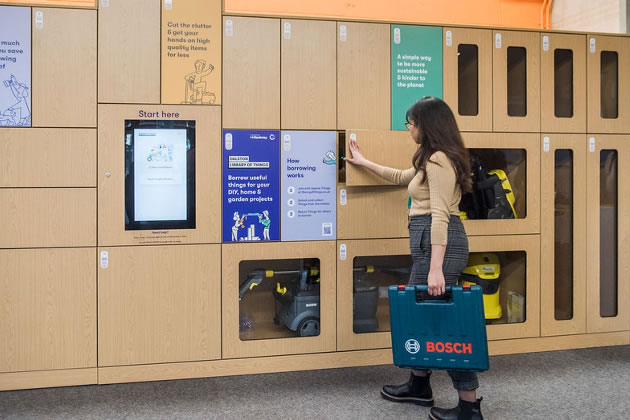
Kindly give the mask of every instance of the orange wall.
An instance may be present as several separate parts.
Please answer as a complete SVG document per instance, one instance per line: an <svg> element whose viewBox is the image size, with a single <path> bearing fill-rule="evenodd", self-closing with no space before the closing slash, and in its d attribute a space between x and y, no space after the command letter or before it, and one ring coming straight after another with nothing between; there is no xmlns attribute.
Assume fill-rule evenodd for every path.
<svg viewBox="0 0 630 420"><path fill-rule="evenodd" d="M386 0L230 0L224 0L224 10L226 14L272 15L303 17L318 17L338 19L369 20L416 23L450 24L501 27L510 27L539 29L543 28L541 10L544 4L551 3L551 0Z"/></svg>

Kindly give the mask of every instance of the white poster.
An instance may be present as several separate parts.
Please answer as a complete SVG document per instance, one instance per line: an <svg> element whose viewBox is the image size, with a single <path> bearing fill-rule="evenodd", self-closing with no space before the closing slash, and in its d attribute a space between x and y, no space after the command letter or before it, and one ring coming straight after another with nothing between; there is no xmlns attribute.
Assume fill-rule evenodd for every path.
<svg viewBox="0 0 630 420"><path fill-rule="evenodd" d="M134 129L134 215L135 221L174 221L187 219L187 129Z"/></svg>
<svg viewBox="0 0 630 420"><path fill-rule="evenodd" d="M31 8L27 7L5 6L0 6L0 126L11 127L19 126L26 127L31 126Z"/></svg>

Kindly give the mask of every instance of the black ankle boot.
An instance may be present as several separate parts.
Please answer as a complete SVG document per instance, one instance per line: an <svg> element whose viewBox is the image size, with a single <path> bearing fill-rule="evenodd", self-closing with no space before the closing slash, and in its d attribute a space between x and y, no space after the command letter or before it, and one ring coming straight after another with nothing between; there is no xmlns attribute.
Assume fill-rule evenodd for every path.
<svg viewBox="0 0 630 420"><path fill-rule="evenodd" d="M419 405L429 407L433 406L434 402L432 395L432 390L430 384L430 372L424 377L415 375L411 372L409 381L407 383L400 385L385 385L381 392L382 397L388 400L396 402L410 402Z"/></svg>
<svg viewBox="0 0 630 420"><path fill-rule="evenodd" d="M460 399L458 405L451 409L444 409L435 407L431 409L428 417L432 420L484 420L480 408L480 403L482 399L481 398L474 402L469 402Z"/></svg>

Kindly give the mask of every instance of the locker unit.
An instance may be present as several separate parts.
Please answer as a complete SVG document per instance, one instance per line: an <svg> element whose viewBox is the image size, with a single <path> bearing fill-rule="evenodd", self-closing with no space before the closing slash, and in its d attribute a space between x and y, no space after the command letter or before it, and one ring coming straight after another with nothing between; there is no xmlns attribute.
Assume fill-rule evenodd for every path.
<svg viewBox="0 0 630 420"><path fill-rule="evenodd" d="M393 238L405 238L409 236L407 228L408 218L407 204L408 200L408 187L387 186L350 187L343 184L338 184L337 189L338 196L337 207L337 239L370 239Z"/></svg>
<svg viewBox="0 0 630 420"><path fill-rule="evenodd" d="M603 36L588 35L586 40L587 44L587 61L588 87L587 94L588 98L587 107L588 111L587 126L587 133L612 133L617 134L630 133L630 98L626 93L630 87L626 76L630 71L630 38L625 37Z"/></svg>
<svg viewBox="0 0 630 420"><path fill-rule="evenodd" d="M282 19L281 24L282 39L281 44L281 129L321 129L332 130L336 129L336 27L335 22Z"/></svg>
<svg viewBox="0 0 630 420"><path fill-rule="evenodd" d="M223 39L223 128L238 129L280 129L280 19L237 17L224 16L223 23L224 30Z"/></svg>
<svg viewBox="0 0 630 420"><path fill-rule="evenodd" d="M513 219L464 220L464 224L468 235L482 235L525 234L540 233L540 214L539 210L540 200L540 156L539 135L532 133L462 133L464 143L470 154L480 156L487 169L491 170L500 169L504 171L510 183L515 199L514 207L517 217Z"/></svg>
<svg viewBox="0 0 630 420"><path fill-rule="evenodd" d="M221 202L215 198L221 195L221 151L220 108L208 106L189 106L99 105L99 152L98 156L99 172L97 176L99 200L99 245L125 245L183 243L217 243L221 242L220 231ZM195 179L196 221L195 228L176 228L133 230L126 230L126 193L125 168L125 142L129 140L125 136L125 122L129 120L195 121Z"/></svg>
<svg viewBox="0 0 630 420"><path fill-rule="evenodd" d="M586 333L586 260L586 221L587 191L583 186L587 184L586 161L586 134L542 134L541 168L541 289L546 291L541 296L541 334L545 336L557 335Z"/></svg>
<svg viewBox="0 0 630 420"><path fill-rule="evenodd" d="M399 273L394 269L403 267L411 261L408 239L386 239L382 240L360 240L338 241L337 248L337 312L338 316L337 333L337 351L385 348L391 347L389 308L386 287L392 284L407 284L409 277L408 272L405 278L404 269ZM388 272L387 268L395 268Z"/></svg>
<svg viewBox="0 0 630 420"><path fill-rule="evenodd" d="M220 245L180 245L171 246L99 248L98 285L98 295L99 367L219 359L221 355L220 336L221 321L220 288Z"/></svg>
<svg viewBox="0 0 630 420"><path fill-rule="evenodd" d="M585 36L548 33L542 33L541 38L541 131L546 132L579 133L586 133L586 63Z"/></svg>
<svg viewBox="0 0 630 420"><path fill-rule="evenodd" d="M102 2L98 12L98 102L103 103L160 103L160 2L153 0L128 1L120 0Z"/></svg>
<svg viewBox="0 0 630 420"><path fill-rule="evenodd" d="M0 134L0 187L96 187L96 129L53 129L31 128L27 130L16 128L2 128Z"/></svg>
<svg viewBox="0 0 630 420"><path fill-rule="evenodd" d="M64 369L95 368L97 363L96 296L96 277L94 269L95 248L69 248L65 249L22 249L0 250L0 299L2 310L0 318L0 388L4 388L3 383L10 380L1 373Z"/></svg>
<svg viewBox="0 0 630 420"><path fill-rule="evenodd" d="M349 129L375 129L386 130L391 127L390 114L391 107L390 88L390 26L385 24L337 22L337 126L338 130ZM401 120L406 116L400 115Z"/></svg>
<svg viewBox="0 0 630 420"><path fill-rule="evenodd" d="M493 62L493 131L522 132L540 132L540 32L496 31L492 32L494 37Z"/></svg>
<svg viewBox="0 0 630 420"><path fill-rule="evenodd" d="M335 351L336 324L335 305L336 288L335 267L335 241L330 241L279 243L266 242L254 245L246 243L226 244L222 245L222 338L224 359L248 357L328 352ZM301 282L308 280L310 287L308 292ZM298 286L303 294L295 291Z"/></svg>
<svg viewBox="0 0 630 420"><path fill-rule="evenodd" d="M444 35L444 95L443 99L453 109L460 131L492 131L492 87L493 83L492 64L492 31L488 30L445 27L443 31Z"/></svg>
<svg viewBox="0 0 630 420"><path fill-rule="evenodd" d="M16 189L0 189L0 218L3 222L0 226L0 248L62 247L96 246L96 190L92 188L18 188Z"/></svg>
<svg viewBox="0 0 630 420"><path fill-rule="evenodd" d="M32 61L32 111L34 127L96 127L97 86L97 10L46 8L33 8Z"/></svg>
<svg viewBox="0 0 630 420"><path fill-rule="evenodd" d="M626 176L627 164L630 160L630 136L612 135L588 135L587 168L587 210L586 248L587 254L587 333L630 330L630 280L626 274L630 269L630 263L627 257L629 251L630 229L627 214L630 195L630 185Z"/></svg>
<svg viewBox="0 0 630 420"><path fill-rule="evenodd" d="M346 156L351 156L349 149L349 140L355 139L359 146L362 154L367 158L376 162L382 165L396 169L407 169L412 167L412 158L418 147L408 131L359 130L346 130L345 140L345 152ZM346 178L346 185L351 186L391 186L394 185L383 179L364 168L355 166L351 164L345 164Z"/></svg>

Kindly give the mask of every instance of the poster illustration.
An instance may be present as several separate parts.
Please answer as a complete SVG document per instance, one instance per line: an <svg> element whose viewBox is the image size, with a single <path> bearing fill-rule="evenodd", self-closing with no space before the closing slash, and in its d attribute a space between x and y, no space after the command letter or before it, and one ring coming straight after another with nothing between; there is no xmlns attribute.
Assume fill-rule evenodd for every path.
<svg viewBox="0 0 630 420"><path fill-rule="evenodd" d="M0 6L0 127L31 127L31 9L27 7Z"/></svg>
<svg viewBox="0 0 630 420"><path fill-rule="evenodd" d="M258 130L223 130L223 189L222 234L223 242L254 241L280 241L280 205L279 200L280 192L279 143L280 131Z"/></svg>
<svg viewBox="0 0 630 420"><path fill-rule="evenodd" d="M282 183L282 216L281 237L283 241L322 240L336 240L336 178L337 174L336 157L336 131L284 131L280 134L282 138L281 155Z"/></svg>

